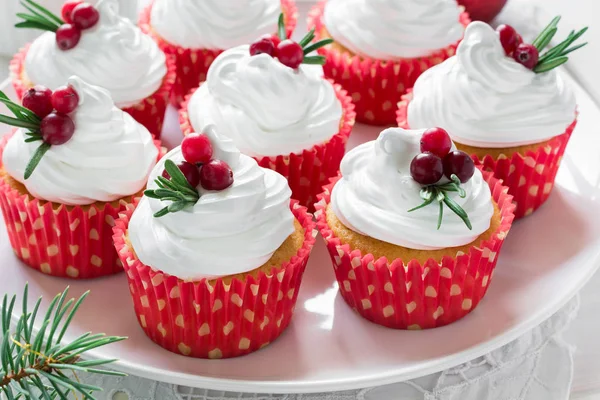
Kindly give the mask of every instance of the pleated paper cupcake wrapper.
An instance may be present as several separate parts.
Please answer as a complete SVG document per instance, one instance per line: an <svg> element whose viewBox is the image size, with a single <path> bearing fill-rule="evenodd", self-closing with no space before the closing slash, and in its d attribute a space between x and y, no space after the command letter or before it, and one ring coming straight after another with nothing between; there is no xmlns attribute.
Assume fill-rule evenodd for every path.
<svg viewBox="0 0 600 400"><path fill-rule="evenodd" d="M11 245L16 255L27 265L47 275L76 279L90 279L117 273L123 270L112 241L112 228L120 213L133 208L134 196L124 198L116 202L99 205L81 206L66 206L40 200L19 192L7 183L4 178L0 178L0 204ZM0 141L0 161L5 146L12 135L6 135ZM155 141L159 149L161 142Z"/></svg>
<svg viewBox="0 0 600 400"><path fill-rule="evenodd" d="M509 157L502 155L495 157L487 154L482 160L476 155L471 155L477 165L482 166L485 171L493 172L496 178L503 180L503 184L507 186L516 206L515 215L517 219L530 215L547 201L554 186L555 179L568 143L577 123L576 118L565 132L542 144L534 151L529 151L525 154L516 153ZM398 105L397 120L399 127L408 128L407 108L412 98L412 93L408 93Z"/></svg>
<svg viewBox="0 0 600 400"><path fill-rule="evenodd" d="M139 21L139 25L143 32L153 37L163 51L168 54L173 54L177 60L177 78L171 94L171 101L174 106L179 107L184 100L185 96L194 88L198 87L200 83L205 81L209 67L217 56L225 50L205 49L189 49L176 46L167 42L158 35L151 26L151 17L152 4L143 10ZM281 6L285 17L286 31L289 38L296 27L298 14L296 5L294 0L281 0Z"/></svg>
<svg viewBox="0 0 600 400"><path fill-rule="evenodd" d="M187 282L157 271L143 264L135 255L125 239L128 225L133 210L127 210L117 222L114 231L114 243L125 268L137 318L140 325L148 337L162 347L172 352L192 357L215 359L235 357L256 351L276 340L289 324L292 317L306 264L317 234L312 217L304 208L292 201L292 211L305 230L305 238L303 246L289 262L267 274L261 272L255 277L248 274L245 280L233 279L227 284L221 279L211 281Z"/></svg>
<svg viewBox="0 0 600 400"><path fill-rule="evenodd" d="M307 207L312 213L317 196L321 193L323 186L329 182L330 178L337 176L342 158L345 152L347 142L355 123L355 117L354 106L349 96L340 86L331 82L334 87L338 100L342 103L343 113L339 132L326 142L305 150L300 154L291 154L272 157L254 157L260 166L276 171L286 178L292 191L292 198L299 201L301 205ZM188 111L188 103L196 90L192 90L182 105L179 114L181 128L185 135L193 132Z"/></svg>
<svg viewBox="0 0 600 400"><path fill-rule="evenodd" d="M484 172L484 177L490 186L493 198L501 209L501 224L490 240L482 242L479 247L473 246L468 253L458 253L454 258L446 256L440 262L430 259L422 265L416 260L405 261L397 259L390 262L385 258L375 259L372 254L363 255L359 249L351 250L348 244L343 244L329 227L326 220L326 209L330 201L330 193L337 179L327 186L316 206L317 227L324 238L330 255L341 295L349 306L363 317L377 324L392 328L414 330L434 328L449 324L460 319L473 310L484 296L491 282L494 270L503 242L511 227L514 216L511 196L507 194L507 189L490 173Z"/></svg>
<svg viewBox="0 0 600 400"><path fill-rule="evenodd" d="M425 57L392 61L383 61L349 54L341 51L335 47L329 46L319 49L319 53L327 58L323 68L325 76L339 84L349 93L356 107L357 121L373 125L392 125L396 119L396 105L407 89L412 88L418 77L426 70L442 62L455 54L458 43ZM323 21L325 1L322 1L309 12L308 24L309 29L315 28L316 40L328 37L327 31ZM461 23L466 26L470 21L468 14L462 13L460 19Z"/></svg>
<svg viewBox="0 0 600 400"><path fill-rule="evenodd" d="M165 116L167 106L169 103L170 94L176 81L176 64L174 55L167 55L167 73L160 87L155 93L130 107L123 108L122 110L128 113L138 122L146 127L155 138L160 138ZM21 99L24 92L33 86L25 77L25 60L30 44L28 44L19 51L12 59L9 67L11 80L18 99Z"/></svg>

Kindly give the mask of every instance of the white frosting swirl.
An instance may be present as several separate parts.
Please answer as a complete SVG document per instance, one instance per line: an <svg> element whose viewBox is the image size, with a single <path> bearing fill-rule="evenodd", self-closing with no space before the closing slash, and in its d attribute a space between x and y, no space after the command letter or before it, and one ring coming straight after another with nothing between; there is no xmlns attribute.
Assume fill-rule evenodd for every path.
<svg viewBox="0 0 600 400"><path fill-rule="evenodd" d="M217 134L213 127L207 127L203 132L209 136L213 145L213 157L227 162L233 170L234 184L223 191L206 191L199 186L200 199L193 207L158 218L153 217L154 213L165 207L166 202L144 196L133 215L129 227L129 238L138 258L145 264L181 279L188 280L212 279L250 271L257 268L269 260L273 254L294 230L294 216L290 209L291 192L286 180L276 172L259 167L254 159L239 153L232 141ZM184 160L179 147L170 152L159 162L151 173L148 189L156 189L154 179L164 171L164 160L169 159L177 163Z"/></svg>
<svg viewBox="0 0 600 400"><path fill-rule="evenodd" d="M19 129L8 142L3 153L3 164L9 175L23 184L34 197L53 202L69 205L84 205L96 202L110 202L137 193L144 187L148 176L158 157L158 151L148 130L137 122L128 114L115 107L109 93L104 89L86 84L79 78L73 77L68 80L68 84L76 90L79 96L79 104L75 111L70 115L75 125L74 136L64 144L52 146L45 154L29 179L24 180L25 168L41 142L25 143L25 129Z"/></svg>
<svg viewBox="0 0 600 400"><path fill-rule="evenodd" d="M354 53L380 60L393 60L426 56L455 43L463 36L464 28L460 21L461 12L455 0L329 0L326 5L324 15L324 23L329 33L335 40Z"/></svg>
<svg viewBox="0 0 600 400"><path fill-rule="evenodd" d="M100 14L99 22L93 27L83 31L79 43L72 49L65 51L58 49L53 32L46 32L33 42L27 53L25 63L25 73L31 82L49 87L53 90L62 85L70 76L75 75L92 84L108 89L117 106L122 108L131 106L152 95L159 89L167 72L166 57L153 40L127 19L118 14L118 3L114 0L101 0L95 5Z"/></svg>
<svg viewBox="0 0 600 400"><path fill-rule="evenodd" d="M466 30L465 37L459 46L456 56L429 70L419 77L414 88L414 97L408 108L408 121L411 128L424 128L432 126L440 126L447 130L456 141L468 145L489 148L505 148L541 142L563 133L575 118L576 101L573 93L555 69L538 75L505 55L497 34L490 26L481 22L473 22Z"/></svg>
<svg viewBox="0 0 600 400"><path fill-rule="evenodd" d="M151 26L165 40L180 47L198 49L226 49L251 42L264 34L276 33L278 17L281 12L281 5L280 0L155 0L151 13Z"/></svg>
<svg viewBox="0 0 600 400"><path fill-rule="evenodd" d="M494 209L490 189L479 170L475 170L473 177L462 186L466 193L466 198L461 198L454 192L450 197L465 210L469 217L473 229L469 230L461 219L445 206L442 227L437 231L439 207L433 204L412 212L407 211L424 202L419 194L422 186L410 176L410 163L415 156L420 153L420 139L424 130L406 130L399 128L391 128L382 132L377 140L362 144L345 155L341 165L342 178L335 185L332 193L331 202L334 213L343 224L357 232L396 245L419 250L430 250L461 246L472 242L489 228Z"/></svg>
<svg viewBox="0 0 600 400"><path fill-rule="evenodd" d="M333 86L321 77L301 67L295 70L283 65L277 60L265 54L250 57L248 45L243 45L224 52L214 61L209 70L207 80L193 96L188 107L189 118L195 131L202 131L205 126L215 123L228 136L243 153L252 156L273 156L300 153L304 150L325 142L338 133L342 114L342 106L335 93Z"/></svg>

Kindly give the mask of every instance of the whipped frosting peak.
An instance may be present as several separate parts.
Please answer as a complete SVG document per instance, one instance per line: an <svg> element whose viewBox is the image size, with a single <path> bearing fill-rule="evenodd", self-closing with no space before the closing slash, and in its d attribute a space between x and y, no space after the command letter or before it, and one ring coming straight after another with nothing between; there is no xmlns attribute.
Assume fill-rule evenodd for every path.
<svg viewBox="0 0 600 400"><path fill-rule="evenodd" d="M188 113L193 128L197 131L202 131L207 125L215 123L226 135L232 138L238 148L245 154L253 156L274 156L300 152L327 141L338 132L342 115L342 106L336 95L332 84L301 66L297 69L291 69L265 53L251 57L248 45L243 45L224 52L214 61L209 70L206 83L201 86L192 97L188 106Z"/></svg>
<svg viewBox="0 0 600 400"><path fill-rule="evenodd" d="M434 52L456 43L463 36L464 28L460 21L461 10L455 0L329 0L325 6L324 23L331 36L338 42L356 54L381 60L394 60L404 58L413 58L431 55Z"/></svg>
<svg viewBox="0 0 600 400"><path fill-rule="evenodd" d="M556 70L540 73L533 72L506 55L500 42L498 34L487 23L473 22L467 27L464 38L458 48L457 55L421 74L413 89L413 98L408 107L408 123L414 129L439 126L447 130L455 141L468 145L492 148L511 147L541 142L563 133L575 118L576 102L573 93Z"/></svg>
<svg viewBox="0 0 600 400"><path fill-rule="evenodd" d="M55 32L45 32L30 45L25 61L25 77L34 84L45 85L53 90L62 85L70 76L75 75L90 83L107 89L118 107L122 108L131 106L152 95L159 89L167 72L166 57L152 38L146 35L129 20L119 15L117 0L99 0L96 7L101 17L95 26L82 32L80 42L72 49L64 51L59 49L55 40Z"/></svg>
<svg viewBox="0 0 600 400"><path fill-rule="evenodd" d="M456 194L450 194L451 198L465 210L472 224L473 229L469 230L458 216L451 212L445 212L441 228L437 230L437 223L439 208L433 204L411 212L407 211L423 203L420 193L422 186L410 176L410 163L415 156L420 153L420 140L424 130L405 130L401 128L391 128L382 132L377 140L364 143L346 154L341 165L342 178L334 185L331 200L331 205L334 213L345 226L359 233L396 245L419 250L430 250L461 246L472 242L489 228L494 209L490 190L480 171L476 169L472 178L462 186L467 196L463 199Z"/></svg>
<svg viewBox="0 0 600 400"><path fill-rule="evenodd" d="M134 120L131 116L116 108L108 92L101 88L87 84L79 77L71 77L67 82L79 94L79 106L70 115L75 125L75 131L72 138L64 144L51 146L45 154L31 176L24 181L25 168L41 142L25 143L26 130L18 129L8 142L4 150L2 162L9 175L23 184L33 196L45 200L68 205L84 205L96 202L109 202L135 194L143 188L148 176L158 157L158 151L148 130Z"/></svg>
<svg viewBox="0 0 600 400"><path fill-rule="evenodd" d="M213 146L213 158L225 161L232 168L234 176L233 186L221 191L208 191L198 187L200 198L194 206L154 219L153 214L166 206L166 202L144 196L135 211L129 225L129 237L136 254L143 263L168 274L186 280L210 279L247 272L257 268L269 260L274 253L294 230L294 217L290 207L291 191L284 177L273 171L259 167L255 160L239 153L232 140L218 134L214 126L209 126L203 131L209 138ZM169 159L176 163L183 161L181 150L178 146L159 161L151 174L147 189L157 189L154 179L163 172L165 159Z"/></svg>
<svg viewBox="0 0 600 400"><path fill-rule="evenodd" d="M262 35L275 33L277 29L277 20L281 10L281 0L156 0L153 5L151 13L151 26L163 39L177 46L196 49L226 49L251 42Z"/></svg>

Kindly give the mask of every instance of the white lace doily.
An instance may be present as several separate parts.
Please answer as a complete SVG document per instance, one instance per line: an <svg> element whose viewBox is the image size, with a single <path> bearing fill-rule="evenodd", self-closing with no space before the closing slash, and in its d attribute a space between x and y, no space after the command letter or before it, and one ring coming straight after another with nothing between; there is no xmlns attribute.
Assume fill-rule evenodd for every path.
<svg viewBox="0 0 600 400"><path fill-rule="evenodd" d="M101 376L81 376L88 383L103 387L105 391L95 395L98 400L290 400L495 400L566 400L570 392L573 370L573 348L563 341L562 334L576 316L579 305L579 296L552 317L525 335L503 347L485 356L446 371L407 382L356 391L314 394L285 395L269 394L247 394L196 389L157 382L135 377L120 378Z"/></svg>

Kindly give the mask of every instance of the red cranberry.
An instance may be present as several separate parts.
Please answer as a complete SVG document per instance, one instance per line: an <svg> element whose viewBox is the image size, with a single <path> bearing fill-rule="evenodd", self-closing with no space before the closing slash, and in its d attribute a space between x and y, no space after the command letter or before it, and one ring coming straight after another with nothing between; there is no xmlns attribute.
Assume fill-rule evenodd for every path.
<svg viewBox="0 0 600 400"><path fill-rule="evenodd" d="M302 62L304 58L304 52L301 46L297 43L289 39L281 41L277 47L277 57L282 64L294 69L298 68Z"/></svg>
<svg viewBox="0 0 600 400"><path fill-rule="evenodd" d="M41 120L40 131L44 141L52 145L60 145L65 143L70 140L73 135L75 130L75 126L71 118L66 115L52 112Z"/></svg>
<svg viewBox="0 0 600 400"><path fill-rule="evenodd" d="M229 187L233 184L233 172L226 162L219 160L213 160L201 167L200 172L200 182L203 188L207 190L223 190Z"/></svg>
<svg viewBox="0 0 600 400"><path fill-rule="evenodd" d="M452 174L456 175L463 184L470 180L474 173L475 167L473 160L468 154L462 151L455 150L446 155L443 161L443 167L445 176L450 179Z"/></svg>
<svg viewBox="0 0 600 400"><path fill-rule="evenodd" d="M281 40L278 35L272 35L266 34L261 37L261 39L262 39L266 38L271 40L275 47L276 48L277 48L281 41Z"/></svg>
<svg viewBox="0 0 600 400"><path fill-rule="evenodd" d="M81 3L74 8L71 14L71 17L75 26L79 29L82 30L88 29L94 26L99 20L100 16L98 12L95 7L88 3Z"/></svg>
<svg viewBox="0 0 600 400"><path fill-rule="evenodd" d="M516 61L524 66L529 69L533 70L537 64L539 59L539 53L536 47L530 44L520 44L514 52L513 57Z"/></svg>
<svg viewBox="0 0 600 400"><path fill-rule="evenodd" d="M181 146L182 155L186 161L192 164L201 164L209 162L211 160L213 153L212 145L209 138L205 134L197 133L192 133L183 139Z"/></svg>
<svg viewBox="0 0 600 400"><path fill-rule="evenodd" d="M70 24L72 23L72 20L71 15L74 8L78 5L82 3L82 1L80 0L67 0L63 5L61 10L61 14L62 18L65 23Z"/></svg>
<svg viewBox="0 0 600 400"><path fill-rule="evenodd" d="M417 155L412 161L410 167L411 176L412 176L414 180L423 185L429 185L437 183L442 178L444 170L443 169L443 164L441 158L430 152L426 152Z"/></svg>
<svg viewBox="0 0 600 400"><path fill-rule="evenodd" d="M449 153L452 147L452 142L450 137L448 133L444 129L435 127L427 130L423 133L420 143L420 148L422 152L430 152L439 157L442 158Z"/></svg>
<svg viewBox="0 0 600 400"><path fill-rule="evenodd" d="M506 55L511 55L516 49L521 42L519 40L519 35L513 27L509 25L501 24L503 25L498 26L496 30L499 36L499 38Z"/></svg>
<svg viewBox="0 0 600 400"><path fill-rule="evenodd" d="M52 91L45 87L40 85L36 85L36 86L27 90L24 94L22 98L22 106L30 110L39 117L43 118L52 112L53 108L51 100L52 98Z"/></svg>
<svg viewBox="0 0 600 400"><path fill-rule="evenodd" d="M60 49L64 51L69 50L75 47L79 43L81 36L81 31L73 25L69 24L62 24L57 30L55 34L55 38L57 45Z"/></svg>
<svg viewBox="0 0 600 400"><path fill-rule="evenodd" d="M267 54L273 56L275 52L275 46L273 42L270 37L265 39L264 37L251 44L250 49L250 55L253 56L260 54Z"/></svg>
<svg viewBox="0 0 600 400"><path fill-rule="evenodd" d="M58 113L68 114L74 111L78 105L79 101L79 97L76 91L70 86L64 86L55 90L52 96L52 104L54 108Z"/></svg>
<svg viewBox="0 0 600 400"><path fill-rule="evenodd" d="M198 186L200 179L199 170L196 166L185 161L183 161L177 165L183 174L190 185L194 188ZM165 168L162 174L163 177L170 180L172 178Z"/></svg>

